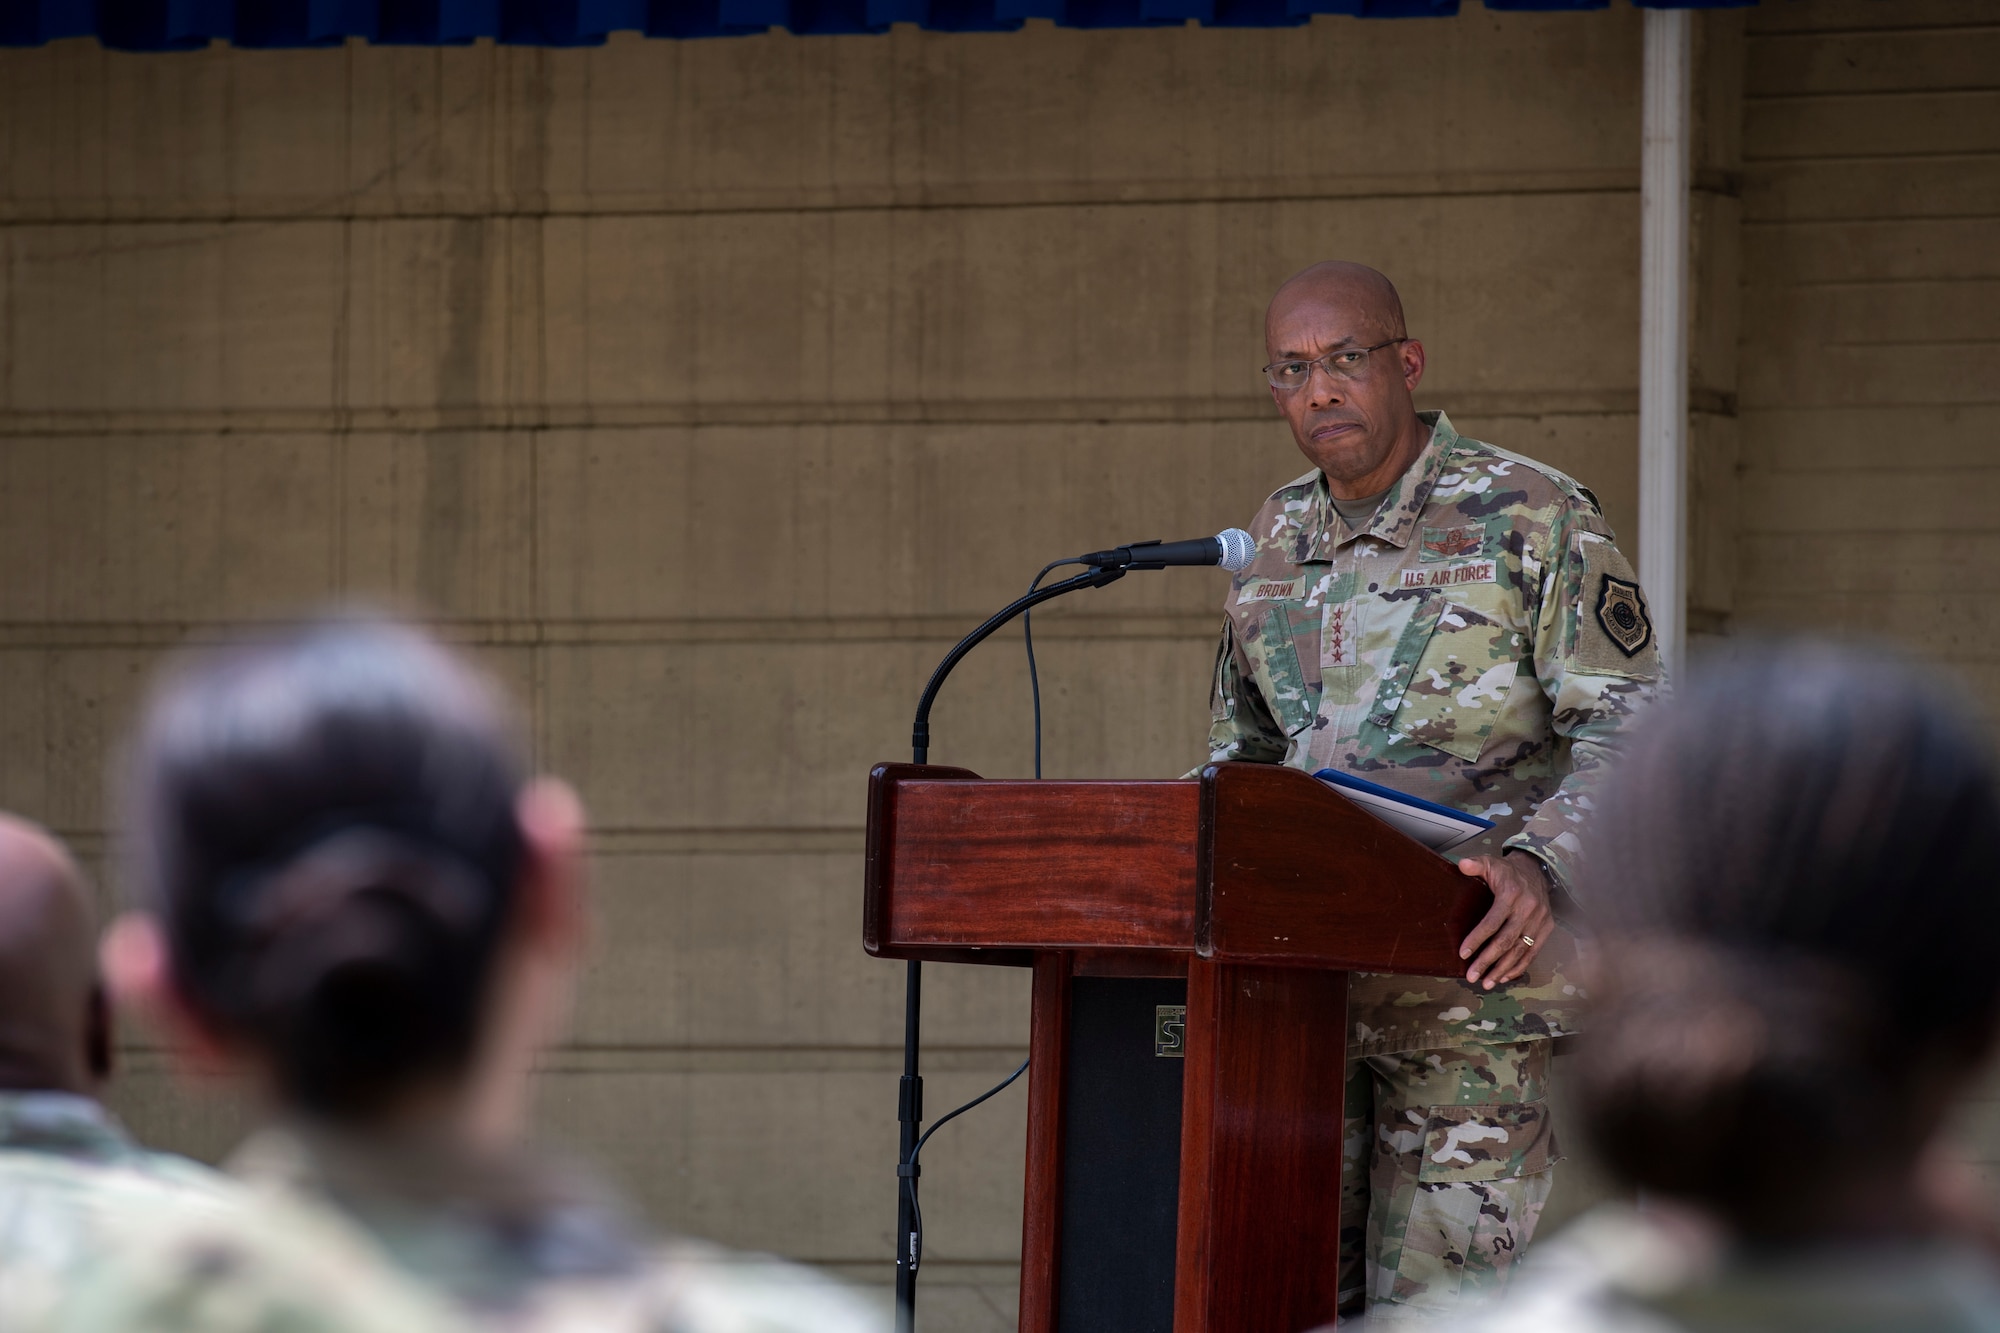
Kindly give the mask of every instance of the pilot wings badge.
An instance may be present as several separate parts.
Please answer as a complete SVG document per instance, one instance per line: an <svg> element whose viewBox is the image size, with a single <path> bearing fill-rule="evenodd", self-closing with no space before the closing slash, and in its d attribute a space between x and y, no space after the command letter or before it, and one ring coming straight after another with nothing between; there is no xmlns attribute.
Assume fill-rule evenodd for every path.
<svg viewBox="0 0 2000 1333"><path fill-rule="evenodd" d="M1421 559L1425 561L1437 561L1454 559L1479 553L1485 545L1485 533L1481 526L1467 525L1444 529L1425 528L1420 535Z"/></svg>

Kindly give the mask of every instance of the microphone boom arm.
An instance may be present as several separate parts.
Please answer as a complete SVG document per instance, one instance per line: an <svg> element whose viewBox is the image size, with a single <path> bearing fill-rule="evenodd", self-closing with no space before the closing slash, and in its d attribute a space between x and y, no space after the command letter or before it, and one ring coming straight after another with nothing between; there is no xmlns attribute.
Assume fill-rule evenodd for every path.
<svg viewBox="0 0 2000 1333"><path fill-rule="evenodd" d="M1102 587L1122 577L1129 568L1146 566L1114 566L1094 569L1024 595L993 615L959 641L935 669L920 698L914 718L912 738L913 763L926 764L929 745L929 718L935 698L948 675L973 648L1021 613L1061 595L1086 587Z"/></svg>

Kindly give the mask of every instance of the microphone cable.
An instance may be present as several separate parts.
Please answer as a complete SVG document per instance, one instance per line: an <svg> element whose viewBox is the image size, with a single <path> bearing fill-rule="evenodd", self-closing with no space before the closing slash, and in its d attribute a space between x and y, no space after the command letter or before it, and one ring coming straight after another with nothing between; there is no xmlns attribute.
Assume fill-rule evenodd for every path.
<svg viewBox="0 0 2000 1333"><path fill-rule="evenodd" d="M913 1274L920 1270L924 1243L924 1223L916 1185L922 1148L932 1135L945 1124L1002 1092L1029 1069L1030 1060L1025 1059L1016 1069L998 1084L933 1122L918 1139L900 1173L912 1213L914 1233L909 1271ZM1030 676L1034 723L1034 778L1042 778L1042 712L1037 665L1032 635L1031 612L1024 612L1022 617L1027 661ZM1028 592L1034 593L1049 573L1060 567L1088 563L1078 557L1050 562L1030 582Z"/></svg>
<svg viewBox="0 0 2000 1333"><path fill-rule="evenodd" d="M911 1247L910 1273L920 1271L924 1241L924 1227L921 1209L914 1183L918 1173L918 1157L929 1138L946 1123L995 1096L1016 1081L1029 1067L1029 1060L1025 1059L1019 1067L998 1084L935 1121L918 1139L902 1173L913 1216L914 1236Z"/></svg>
<svg viewBox="0 0 2000 1333"><path fill-rule="evenodd" d="M1034 779L1043 778L1043 741L1042 708L1036 657L1032 634L1032 611L1024 611L1021 616L1033 704L1034 748ZM1254 539L1244 530L1232 528L1209 540L1215 543L1218 557L1210 561L1234 573L1246 567L1255 551ZM1085 556L1057 560L1045 566L1030 583L1028 593L1034 593L1048 574L1058 568L1070 565L1091 566L1099 562L1094 558L1116 553L1130 555L1144 552L1147 547L1160 547L1167 544L1154 541ZM1170 549L1194 547L1197 542L1172 542ZM1159 568L1163 566L1134 563L1134 568Z"/></svg>
<svg viewBox="0 0 2000 1333"><path fill-rule="evenodd" d="M1042 709L1036 658L1032 634L1032 611L1024 611L1022 615L1025 647L1033 700L1034 778L1041 779L1043 775L1042 750L1043 729L1042 724ZM1043 568L1031 582L1028 591L1032 594L1051 571L1067 565L1081 565L1089 563L1080 557L1053 561Z"/></svg>

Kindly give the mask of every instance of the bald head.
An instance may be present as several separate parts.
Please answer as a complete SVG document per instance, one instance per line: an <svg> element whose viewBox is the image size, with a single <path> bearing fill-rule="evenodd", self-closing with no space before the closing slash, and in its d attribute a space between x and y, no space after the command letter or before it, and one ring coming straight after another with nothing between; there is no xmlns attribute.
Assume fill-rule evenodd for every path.
<svg viewBox="0 0 2000 1333"><path fill-rule="evenodd" d="M1369 343L1403 337L1407 333L1401 299L1393 283L1377 269L1350 261L1323 261L1298 272L1282 284L1267 307L1266 325L1267 343L1271 342L1274 332L1302 305L1311 305L1351 326L1355 334L1367 333ZM1272 345L1268 348L1273 357L1300 350Z"/></svg>
<svg viewBox="0 0 2000 1333"><path fill-rule="evenodd" d="M1350 261L1326 261L1302 270L1282 284L1267 308L1265 331L1269 361L1291 366L1270 384L1274 402L1289 424L1302 453L1318 467L1335 499L1357 500L1383 494L1414 463L1430 433L1417 416L1412 395L1423 374L1426 356L1421 342L1408 337L1401 301L1393 284L1378 270Z"/></svg>
<svg viewBox="0 0 2000 1333"><path fill-rule="evenodd" d="M81 874L61 845L40 827L0 814L0 1088L89 1092L102 1072L105 1037L103 1002L96 980L92 913Z"/></svg>

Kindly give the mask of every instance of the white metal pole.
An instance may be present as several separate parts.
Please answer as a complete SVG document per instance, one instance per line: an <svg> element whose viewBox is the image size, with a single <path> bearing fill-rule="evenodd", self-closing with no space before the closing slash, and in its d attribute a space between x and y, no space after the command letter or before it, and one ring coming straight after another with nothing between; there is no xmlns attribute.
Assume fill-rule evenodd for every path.
<svg viewBox="0 0 2000 1333"><path fill-rule="evenodd" d="M1644 30L1639 431L1639 566L1663 662L1675 676L1682 670L1685 648L1688 416L1688 335L1692 16L1688 10L1647 9Z"/></svg>

